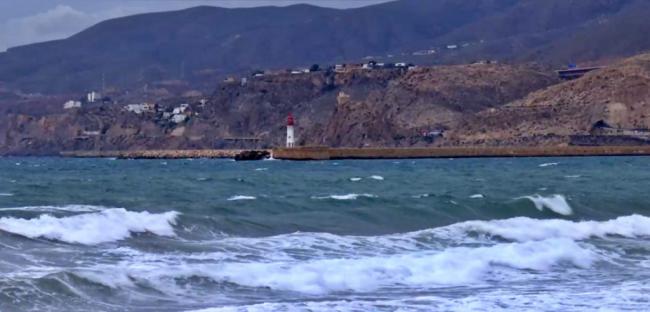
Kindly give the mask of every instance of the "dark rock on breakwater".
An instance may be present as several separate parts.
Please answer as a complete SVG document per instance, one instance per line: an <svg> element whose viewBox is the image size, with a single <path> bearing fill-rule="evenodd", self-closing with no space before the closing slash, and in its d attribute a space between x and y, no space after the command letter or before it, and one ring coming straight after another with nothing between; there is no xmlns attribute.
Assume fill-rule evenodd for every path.
<svg viewBox="0 0 650 312"><path fill-rule="evenodd" d="M251 151L243 151L235 155L234 159L237 161L251 161L267 159L271 157L271 153L269 151L265 151L253 150Z"/></svg>

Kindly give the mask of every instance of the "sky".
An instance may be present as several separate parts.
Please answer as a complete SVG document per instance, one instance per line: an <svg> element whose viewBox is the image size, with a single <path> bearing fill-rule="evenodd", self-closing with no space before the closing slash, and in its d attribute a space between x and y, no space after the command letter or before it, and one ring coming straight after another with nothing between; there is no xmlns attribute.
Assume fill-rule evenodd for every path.
<svg viewBox="0 0 650 312"><path fill-rule="evenodd" d="M8 48L31 43L65 38L99 22L108 19L141 13L181 9L201 5L207 5L225 7L250 7L268 5L284 6L299 3L307 3L322 6L341 8L357 7L389 1L390 0L0 0L0 51L4 51Z"/></svg>

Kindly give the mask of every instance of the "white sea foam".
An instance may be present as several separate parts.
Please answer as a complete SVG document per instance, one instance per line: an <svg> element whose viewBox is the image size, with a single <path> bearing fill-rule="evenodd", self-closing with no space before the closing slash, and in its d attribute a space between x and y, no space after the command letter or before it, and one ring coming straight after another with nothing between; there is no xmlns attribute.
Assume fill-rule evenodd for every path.
<svg viewBox="0 0 650 312"><path fill-rule="evenodd" d="M256 168L255 171L268 171L268 168Z"/></svg>
<svg viewBox="0 0 650 312"><path fill-rule="evenodd" d="M310 294L322 294L340 291L368 292L385 287L398 287L402 286L433 288L452 285L463 285L481 283L488 277L497 278L510 270L524 270L547 271L558 265L569 265L579 268L589 268L598 257L595 253L566 238L520 243L504 243L488 247L468 248L451 248L438 252L427 251L396 255L383 255L374 257L356 258L323 259L307 261L239 263L235 262L212 264L162 264L151 261L151 265L139 262L112 269L134 278L144 278L150 280L159 280L164 277L183 278L202 276L221 282L228 282L249 287L267 287L276 290L293 291Z"/></svg>
<svg viewBox="0 0 650 312"><path fill-rule="evenodd" d="M10 197L15 195L11 193L0 193L0 197Z"/></svg>
<svg viewBox="0 0 650 312"><path fill-rule="evenodd" d="M65 205L63 206L32 206L18 207L0 208L0 211L24 211L47 212L95 212L110 209L102 206L84 205Z"/></svg>
<svg viewBox="0 0 650 312"><path fill-rule="evenodd" d="M565 178L576 179L576 178L580 178L582 176L580 175L566 175Z"/></svg>
<svg viewBox="0 0 650 312"><path fill-rule="evenodd" d="M473 195L472 195L468 198L475 199L483 199L485 196L482 194L475 194Z"/></svg>
<svg viewBox="0 0 650 312"><path fill-rule="evenodd" d="M370 178L375 180L382 181L384 180L384 177L377 175L374 175L370 176Z"/></svg>
<svg viewBox="0 0 650 312"><path fill-rule="evenodd" d="M42 215L36 219L0 218L0 230L31 238L43 238L62 241L69 243L76 243L90 245L122 240L130 237L131 233L140 233L149 232L161 236L175 236L173 226L178 215L177 211L158 214L154 214L147 212L133 212L118 207L97 212L59 218L49 215Z"/></svg>
<svg viewBox="0 0 650 312"><path fill-rule="evenodd" d="M606 287L568 289L561 287L540 291L526 291L525 287L510 289L484 289L471 295L461 296L436 296L432 295L422 296L413 295L394 299L384 299L357 297L352 300L336 300L292 301L254 304L241 306L228 306L189 311L190 312L259 312L274 311L297 312L327 312L331 311L344 312L375 311L421 312L438 311L538 311L640 311L647 310L647 294L650 289L648 283L629 282Z"/></svg>
<svg viewBox="0 0 650 312"><path fill-rule="evenodd" d="M556 194L548 197L544 197L540 195L526 196L520 198L524 198L529 200L533 202L535 206L538 210L542 211L546 208L556 213L567 216L573 214L572 208L570 206L563 195Z"/></svg>
<svg viewBox="0 0 650 312"><path fill-rule="evenodd" d="M560 164L556 162L552 162L550 163L544 163L539 165L539 167L545 167L556 166Z"/></svg>
<svg viewBox="0 0 650 312"><path fill-rule="evenodd" d="M352 194L338 195L318 196L311 197L314 199L321 199L346 200L355 200L359 198L377 198L377 196L372 194L360 194L350 193Z"/></svg>
<svg viewBox="0 0 650 312"><path fill-rule="evenodd" d="M412 232L377 236L343 236L325 233L295 233L269 237L253 238L232 237L216 240L212 243L220 249L235 252L243 250L249 254L275 260L292 259L291 253L298 251L299 257L323 258L344 257L352 253L358 256L375 256L422 251L442 250L448 245L481 244L495 244L494 237L520 242L538 241L548 239L567 239L579 241L595 237L606 238L612 236L633 238L650 236L650 218L638 215L632 215L607 221L586 221L578 222L556 219L541 220L525 217L488 221L467 221L442 227Z"/></svg>
<svg viewBox="0 0 650 312"><path fill-rule="evenodd" d="M503 220L483 221L469 221L452 225L440 229L424 230L433 233L447 232L447 236L452 237L462 232L480 232L520 242L556 238L565 238L575 240L582 240L594 237L620 236L631 238L650 236L650 218L639 215L631 215L603 222L591 221L574 222L566 220L553 219L549 220L541 220L524 217L520 217Z"/></svg>
<svg viewBox="0 0 650 312"><path fill-rule="evenodd" d="M353 182L357 182L362 180L362 178L358 177L355 177L348 179Z"/></svg>
<svg viewBox="0 0 650 312"><path fill-rule="evenodd" d="M229 201L236 201L249 200L253 200L257 199L257 198L253 196L241 195L235 195L237 196L233 196L227 199Z"/></svg>

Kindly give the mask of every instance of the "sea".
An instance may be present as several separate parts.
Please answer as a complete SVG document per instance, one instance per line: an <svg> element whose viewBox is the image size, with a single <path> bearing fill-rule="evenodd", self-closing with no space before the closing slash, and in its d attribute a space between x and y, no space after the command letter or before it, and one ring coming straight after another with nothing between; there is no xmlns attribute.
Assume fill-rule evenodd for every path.
<svg viewBox="0 0 650 312"><path fill-rule="evenodd" d="M650 311L650 157L587 157L583 158L512 158L287 162L276 160L249 162L201 159L145 160L37 158L0 158L0 311L200 311L205 312L286 311Z"/></svg>

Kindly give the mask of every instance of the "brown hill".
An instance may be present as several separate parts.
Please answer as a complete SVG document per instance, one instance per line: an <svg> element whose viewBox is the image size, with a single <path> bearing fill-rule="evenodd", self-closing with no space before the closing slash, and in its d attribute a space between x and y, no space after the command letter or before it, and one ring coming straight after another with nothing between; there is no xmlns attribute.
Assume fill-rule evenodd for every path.
<svg viewBox="0 0 650 312"><path fill-rule="evenodd" d="M525 98L496 109L485 110L457 129L453 136L456 143L502 145L541 144L569 144L572 136L590 135L600 127L606 127L610 134L621 134L634 137L645 137L650 126L650 54L643 54L588 74L580 79L560 84L533 93Z"/></svg>

